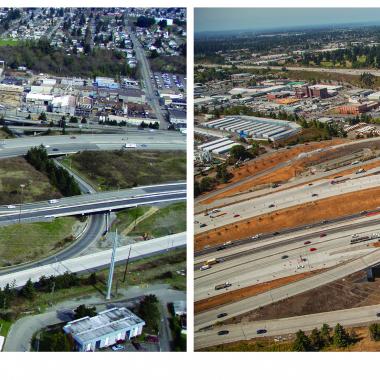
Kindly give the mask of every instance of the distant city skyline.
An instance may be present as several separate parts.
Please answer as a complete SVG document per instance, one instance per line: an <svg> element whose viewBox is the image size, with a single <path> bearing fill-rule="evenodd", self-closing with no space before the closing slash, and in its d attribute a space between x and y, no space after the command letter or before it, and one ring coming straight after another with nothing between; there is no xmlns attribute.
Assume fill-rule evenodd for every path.
<svg viewBox="0 0 380 380"><path fill-rule="evenodd" d="M204 32L218 32L240 30L249 30L256 31L283 28L306 27L329 25L352 24L373 24L380 23L380 8L195 8L195 33Z"/></svg>

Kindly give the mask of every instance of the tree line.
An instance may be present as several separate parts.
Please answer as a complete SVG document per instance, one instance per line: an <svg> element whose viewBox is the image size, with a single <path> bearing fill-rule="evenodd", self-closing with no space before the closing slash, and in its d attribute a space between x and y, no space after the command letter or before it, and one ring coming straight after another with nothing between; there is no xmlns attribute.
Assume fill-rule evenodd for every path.
<svg viewBox="0 0 380 380"><path fill-rule="evenodd" d="M5 60L11 69L16 69L20 66L24 66L33 71L46 73L63 76L76 76L83 77L110 76L115 78L121 76L127 76L136 77L137 73L136 68L131 68L127 63L124 55L117 51L97 48L87 52L87 54L73 54L69 55L62 49L51 45L48 40L43 38L37 41L22 41L18 46L0 46L0 59ZM89 34L85 38L85 45L88 46Z"/></svg>
<svg viewBox="0 0 380 380"><path fill-rule="evenodd" d="M81 193L79 186L72 175L64 168L59 166L56 166L53 160L48 157L46 149L42 145L39 147L33 147L27 152L26 157L27 162L31 164L37 170L47 175L50 183L54 186L65 196L71 196L80 195Z"/></svg>
<svg viewBox="0 0 380 380"><path fill-rule="evenodd" d="M12 312L8 311L14 306L23 300L33 301L37 297L39 293L52 293L57 290L68 289L74 287L88 285L95 285L99 280L95 272L86 277L82 278L78 277L75 273L66 272L60 275L43 276L36 282L34 284L30 278L23 287L17 288L15 282L8 284L2 289L0 289L0 308L4 310L0 317L11 321L15 316Z"/></svg>
<svg viewBox="0 0 380 380"><path fill-rule="evenodd" d="M319 351L326 348L330 347L341 348L345 348L357 341L357 337L354 332L349 333L345 330L343 326L338 323L332 331L332 330L328 324L324 324L320 330L315 328L311 331L310 336L306 335L304 331L300 330L296 333L296 337L292 347L292 351Z"/></svg>

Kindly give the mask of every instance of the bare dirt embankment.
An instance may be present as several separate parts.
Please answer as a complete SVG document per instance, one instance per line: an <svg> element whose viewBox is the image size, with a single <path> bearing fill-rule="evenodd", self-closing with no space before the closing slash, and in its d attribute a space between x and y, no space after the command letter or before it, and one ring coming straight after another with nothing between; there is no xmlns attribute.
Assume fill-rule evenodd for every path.
<svg viewBox="0 0 380 380"><path fill-rule="evenodd" d="M230 319L223 323L245 323L254 321L285 318L338 310L374 305L380 304L380 279L375 279L374 283L367 281L366 271L359 271L343 278L317 288L274 303Z"/></svg>
<svg viewBox="0 0 380 380"><path fill-rule="evenodd" d="M322 271L320 269L315 271L311 271L277 279L272 281L266 282L259 284L246 287L245 288L227 292L219 295L195 302L194 307L195 313L199 313L219 306L235 302L248 297L252 297L264 292L283 286L296 281L304 279Z"/></svg>
<svg viewBox="0 0 380 380"><path fill-rule="evenodd" d="M332 197L300 205L287 208L280 211L268 213L263 215L224 226L211 231L204 232L195 236L195 251L202 250L205 246L212 246L220 244L230 240L242 239L260 233L266 233L317 222L320 221L357 213L363 210L369 210L380 206L380 192L379 188L374 188Z"/></svg>
<svg viewBox="0 0 380 380"><path fill-rule="evenodd" d="M216 190L222 189L232 184L234 184L244 180L248 177L258 175L262 172L273 168L277 165L293 159L302 153L305 153L331 146L342 144L347 142L347 140L341 139L337 139L330 141L326 141L297 146L287 150L283 150L279 152L274 152L269 154L264 157L253 160L241 167L232 169L233 178L226 184L221 184L217 186ZM208 204L213 202L214 200L223 198L237 192L244 191L258 184L265 183L270 183L271 179L275 182L288 180L294 176L294 170L290 169L290 175L285 175L286 171L282 171L278 176L269 174L269 180L267 179L261 182L261 176L257 183L257 179L253 179L245 183L238 187L234 187L234 188L199 201L202 204ZM268 176L264 175L263 178Z"/></svg>
<svg viewBox="0 0 380 380"><path fill-rule="evenodd" d="M264 157L252 161L241 167L231 170L233 177L228 183L219 185L215 190L220 190L226 187L244 180L248 177L257 175L273 168L278 165L290 160L295 159L299 154L314 151L318 149L326 148L330 146L338 145L348 142L340 138L332 141L327 141L309 144L295 147L288 150L272 153ZM303 158L284 167L273 171L272 173L264 174L261 176L245 182L232 188L207 197L207 198L199 201L200 204L210 204L216 200L235 195L236 193L248 191L254 187L264 184L287 181L304 171L307 165L321 160L321 155L317 154L310 158Z"/></svg>

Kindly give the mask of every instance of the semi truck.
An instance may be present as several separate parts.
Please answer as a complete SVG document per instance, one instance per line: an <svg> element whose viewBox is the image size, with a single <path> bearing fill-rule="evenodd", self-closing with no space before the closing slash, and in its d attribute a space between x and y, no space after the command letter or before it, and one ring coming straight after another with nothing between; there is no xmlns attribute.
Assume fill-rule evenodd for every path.
<svg viewBox="0 0 380 380"><path fill-rule="evenodd" d="M223 289L228 288L233 285L231 283L227 281L227 282L215 286L215 290L219 290Z"/></svg>

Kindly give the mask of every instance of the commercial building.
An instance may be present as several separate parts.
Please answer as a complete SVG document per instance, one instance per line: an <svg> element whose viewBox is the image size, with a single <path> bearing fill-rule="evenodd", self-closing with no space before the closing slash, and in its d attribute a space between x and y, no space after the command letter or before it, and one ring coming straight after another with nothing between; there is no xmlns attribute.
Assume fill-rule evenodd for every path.
<svg viewBox="0 0 380 380"><path fill-rule="evenodd" d="M257 139L276 141L289 137L298 133L302 128L294 122L265 118L246 116L230 116L232 117L227 117L202 124L203 127L213 128L226 131L230 133L235 133L241 136Z"/></svg>
<svg viewBox="0 0 380 380"><path fill-rule="evenodd" d="M104 311L93 317L86 317L70 322L63 327L64 332L72 338L78 351L93 351L111 346L122 341L128 340L141 334L145 322L140 318L125 307L115 308Z"/></svg>
<svg viewBox="0 0 380 380"><path fill-rule="evenodd" d="M171 124L186 124L186 111L175 109L169 109L169 120Z"/></svg>
<svg viewBox="0 0 380 380"><path fill-rule="evenodd" d="M349 114L358 115L358 114L371 111L379 107L379 102L375 101L369 101L371 102L367 102L359 103L361 102L349 104L337 107L337 111L341 114Z"/></svg>

